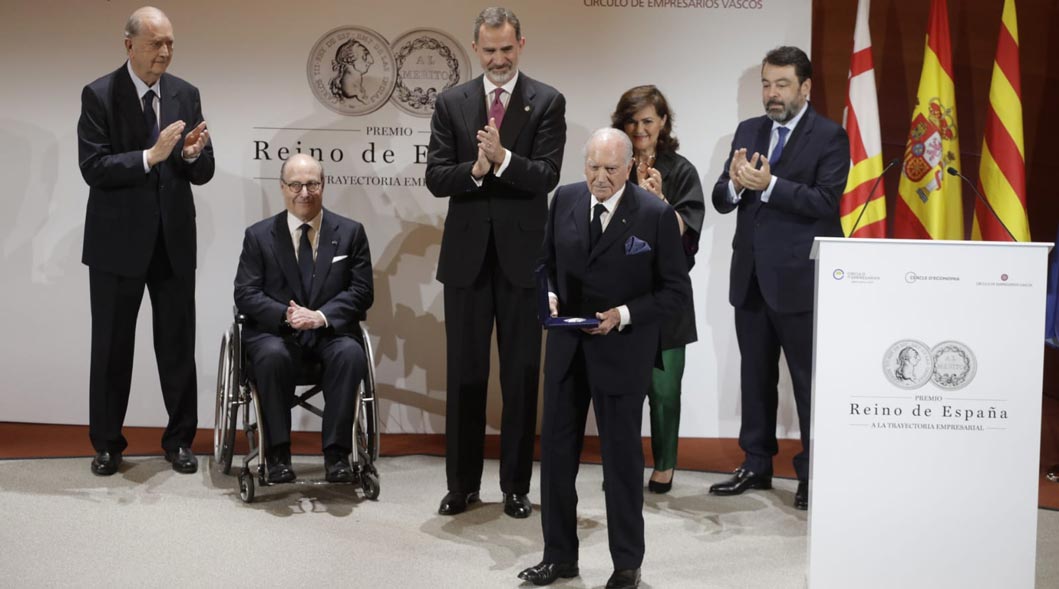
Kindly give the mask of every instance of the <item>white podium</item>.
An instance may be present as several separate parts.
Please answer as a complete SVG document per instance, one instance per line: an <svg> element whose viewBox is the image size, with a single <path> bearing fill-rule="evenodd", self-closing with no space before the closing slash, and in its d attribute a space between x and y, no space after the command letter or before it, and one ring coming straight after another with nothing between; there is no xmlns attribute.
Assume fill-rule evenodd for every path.
<svg viewBox="0 0 1059 589"><path fill-rule="evenodd" d="M809 527L809 587L814 588L914 588L977 587L1030 588L1034 587L1039 468L1044 315L1049 244L982 242L817 238L812 254L816 261L816 284Z"/></svg>

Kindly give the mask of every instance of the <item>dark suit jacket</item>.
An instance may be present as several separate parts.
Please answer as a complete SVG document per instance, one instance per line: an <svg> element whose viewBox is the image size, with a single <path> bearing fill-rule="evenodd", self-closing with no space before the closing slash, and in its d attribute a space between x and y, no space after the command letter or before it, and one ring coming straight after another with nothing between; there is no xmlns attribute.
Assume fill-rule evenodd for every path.
<svg viewBox="0 0 1059 589"><path fill-rule="evenodd" d="M141 103L125 64L117 70L90 83L82 91L82 109L77 129L80 171L90 187L86 218L82 262L92 268L124 276L145 276L153 253L160 222L171 265L176 273L191 273L196 267L195 208L190 184L201 185L212 179L215 167L212 145L208 144L192 164L181 158L182 137L168 159L154 166L149 173L144 173L142 152L149 147ZM181 79L164 73L160 81L160 130L179 119L185 121L184 137L203 120L198 89Z"/></svg>
<svg viewBox="0 0 1059 589"><path fill-rule="evenodd" d="M625 304L629 308L630 324L621 331L615 329L605 336L586 334L577 329L554 329L549 332L546 351L546 379L559 379L567 370L579 346L583 349L591 383L612 394L646 394L652 371L660 356L660 327L664 319L679 312L690 302L691 288L677 221L671 207L637 185L627 182L622 198L599 242L591 252L587 249L592 197L585 182L561 186L555 193L549 215L542 255L552 289L559 296L559 312L564 315L587 316ZM630 243L635 240L645 243L648 248L639 253L629 253Z"/></svg>
<svg viewBox="0 0 1059 589"><path fill-rule="evenodd" d="M815 236L842 237L838 204L845 187L850 166L849 143L845 129L817 113L810 105L788 140L780 160L771 170L777 181L767 203L762 203L758 191L745 190L738 205L731 204L727 199L729 177L728 172L732 155L738 148L746 148L748 156L754 152L767 155L772 121L766 116L745 120L737 128L728 158L712 193L713 206L722 214L738 208L737 224L733 242L730 282L730 304L740 308L746 299L752 277L756 274L762 295L770 308L783 313L807 312L812 310L814 298L814 262L808 257Z"/></svg>
<svg viewBox="0 0 1059 589"><path fill-rule="evenodd" d="M534 270L547 216L547 194L558 182L566 137L565 99L557 90L520 73L508 104L500 131L502 145L512 152L511 161L500 178L489 172L480 188L471 179L471 170L477 157L476 133L488 123L482 76L444 92L437 99L432 120L425 181L428 188L436 197L450 197L436 278L447 286L469 287L480 271L492 231L499 263L509 281L514 285L528 288L534 285Z"/></svg>
<svg viewBox="0 0 1059 589"><path fill-rule="evenodd" d="M234 298L238 309L248 317L247 330L282 335L291 333L284 323L288 301L294 300L303 306L323 312L328 322L327 334L360 336L358 322L364 319L373 302L373 280L369 246L362 224L324 209L319 238L312 292L307 294L302 292L298 265L287 222L287 211L252 225L246 231L235 282Z"/></svg>

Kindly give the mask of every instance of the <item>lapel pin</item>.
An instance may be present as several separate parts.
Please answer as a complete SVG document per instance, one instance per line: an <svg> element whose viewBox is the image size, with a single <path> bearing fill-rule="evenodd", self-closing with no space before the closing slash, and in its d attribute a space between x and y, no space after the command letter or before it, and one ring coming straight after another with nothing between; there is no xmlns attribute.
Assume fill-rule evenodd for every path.
<svg viewBox="0 0 1059 589"><path fill-rule="evenodd" d="M331 243L332 246L336 246L338 245L338 241L336 240L332 240Z"/></svg>
<svg viewBox="0 0 1059 589"><path fill-rule="evenodd" d="M531 111L531 107L528 105L527 104L524 108L525 112L529 112Z"/></svg>

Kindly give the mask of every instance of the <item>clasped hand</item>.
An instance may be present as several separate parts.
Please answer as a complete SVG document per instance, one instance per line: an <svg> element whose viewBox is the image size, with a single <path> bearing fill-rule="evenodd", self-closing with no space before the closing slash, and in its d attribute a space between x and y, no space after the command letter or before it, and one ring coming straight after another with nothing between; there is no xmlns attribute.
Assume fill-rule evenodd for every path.
<svg viewBox="0 0 1059 589"><path fill-rule="evenodd" d="M478 131L476 136L478 143L478 155L471 173L477 178L483 177L493 168L502 164L506 155L506 151L500 141L499 131L496 125L495 118L490 118L489 123L482 129Z"/></svg>
<svg viewBox="0 0 1059 589"><path fill-rule="evenodd" d="M746 148L740 148L733 154L729 170L729 175L737 193L744 188L759 191L767 189L772 179L769 162L762 154L755 152L748 160Z"/></svg>
<svg viewBox="0 0 1059 589"><path fill-rule="evenodd" d="M291 300L286 311L286 320L289 325L296 330L307 330L316 329L324 326L324 321L320 314L313 310L298 305L295 301Z"/></svg>

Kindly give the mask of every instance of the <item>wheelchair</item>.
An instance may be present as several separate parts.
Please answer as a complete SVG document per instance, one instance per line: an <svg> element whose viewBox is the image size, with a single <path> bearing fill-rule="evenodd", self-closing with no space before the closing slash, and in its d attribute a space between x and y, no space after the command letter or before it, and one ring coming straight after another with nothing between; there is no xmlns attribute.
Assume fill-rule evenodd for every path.
<svg viewBox="0 0 1059 589"><path fill-rule="evenodd" d="M242 425L250 447L238 476L239 493L242 501L248 504L254 500L256 484L266 488L278 483L268 482L265 449L269 447L264 437L262 414L256 385L248 375L242 333L247 318L236 310L233 325L222 335L218 368L214 436L214 460L216 468L223 474L230 474L233 462L238 414L242 412ZM375 393L374 360L370 338L367 330L361 323L360 327L367 365L365 377L358 387L353 428L353 443L350 463L355 475L353 485L359 484L367 499L376 500L380 492L379 476L375 466L379 453L378 413ZM308 401L323 391L319 381L319 364L306 364L297 377L298 388L310 387L300 393L296 392L290 408L299 406L322 418L324 411ZM321 480L298 480L290 484L316 485L331 484Z"/></svg>

